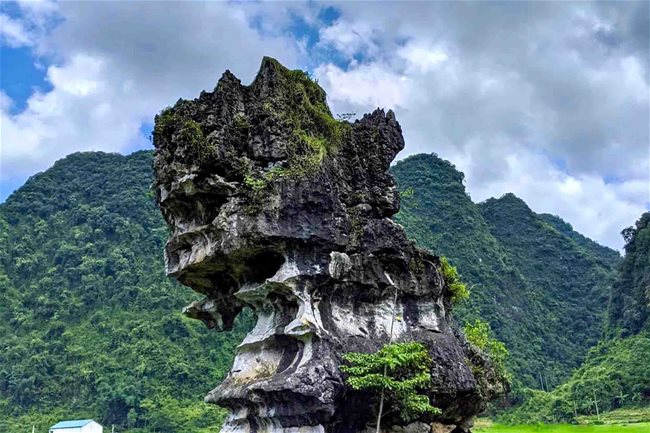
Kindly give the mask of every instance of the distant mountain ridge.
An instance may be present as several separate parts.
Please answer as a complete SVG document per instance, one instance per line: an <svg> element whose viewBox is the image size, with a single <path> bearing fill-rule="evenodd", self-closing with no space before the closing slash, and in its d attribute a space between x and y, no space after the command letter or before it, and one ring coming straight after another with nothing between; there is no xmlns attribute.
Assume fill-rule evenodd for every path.
<svg viewBox="0 0 650 433"><path fill-rule="evenodd" d="M569 237L581 247L589 251L591 251L596 258L602 258L609 262L621 262L621 256L618 251L608 247L599 244L574 230L571 225L563 220L558 216L546 213L538 214L541 219L550 224L561 233Z"/></svg>
<svg viewBox="0 0 650 433"><path fill-rule="evenodd" d="M126 156L96 152L74 153L28 181L0 205L0 431L17 431L20 424L46 428L60 418L94 418L105 424L139 429L143 433L154 431L216 433L223 412L202 403L204 377L213 376L216 382L229 370L235 346L251 323L247 318L238 324L234 335L213 333L180 315L180 308L193 299L192 291L170 281L164 274L161 252L168 232L150 193L152 152L142 151ZM473 289L472 299L457 312L460 321L481 317L490 322L497 336L509 345L516 382L538 387L540 374L549 385L557 383L584 358L588 343L597 341L605 309L594 305L595 300L607 303L606 281L611 280L609 262L617 259L617 253L582 237L557 217L536 215L515 196L476 205L465 192L462 174L449 163L432 155L415 155L396 164L392 170L402 190L402 211L395 217L422 246L449 257ZM550 265L541 270L532 262L547 249L539 247L540 241L561 259L547 261ZM580 272L562 282L560 276L571 270L561 266L566 260ZM575 324L565 322L562 316L575 318ZM517 240L517 232L532 238ZM597 275L603 283L593 285Z"/></svg>
<svg viewBox="0 0 650 433"><path fill-rule="evenodd" d="M405 159L392 166L392 170L403 196L401 211L396 218L421 245L449 258L473 289L471 299L457 313L461 321L482 317L490 323L497 337L506 343L511 352L511 366L521 384L532 387L551 387L561 383L584 358L587 351L601 337L609 290L620 255L615 251L600 245L573 230L569 224L555 216L534 213L524 202L513 194L474 204L463 186L464 175L450 163L434 155L419 154Z"/></svg>

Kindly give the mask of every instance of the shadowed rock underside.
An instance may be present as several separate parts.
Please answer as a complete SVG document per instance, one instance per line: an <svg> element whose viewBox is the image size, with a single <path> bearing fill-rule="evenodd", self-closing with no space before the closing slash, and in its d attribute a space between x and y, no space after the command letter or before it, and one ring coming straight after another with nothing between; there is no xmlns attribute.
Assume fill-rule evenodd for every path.
<svg viewBox="0 0 650 433"><path fill-rule="evenodd" d="M252 308L258 322L238 348L234 364L226 379L206 396L206 401L229 408L231 412L221 432L298 432L357 433L373 422L377 398L369 393L355 392L346 387L339 368L343 352L371 352L388 342L393 315L401 319L394 322L393 341L422 341L432 354L432 385L427 391L432 403L443 411L434 421L458 426L456 431L468 431L473 416L504 389L485 355L466 343L451 319L451 295L442 276L439 259L408 241L402 228L389 218L399 210L399 194L387 168L404 145L401 129L393 113L377 110L352 123L334 120L327 106L324 91L302 71L291 71L266 57L254 82L246 87L227 70L213 92L204 92L194 101L181 100L157 116L154 130L156 194L162 213L172 230L165 251L167 273L206 297L184 308L186 314L219 331L228 330L244 307ZM401 424L390 412L384 425ZM418 421L430 423L435 419L424 417Z"/></svg>

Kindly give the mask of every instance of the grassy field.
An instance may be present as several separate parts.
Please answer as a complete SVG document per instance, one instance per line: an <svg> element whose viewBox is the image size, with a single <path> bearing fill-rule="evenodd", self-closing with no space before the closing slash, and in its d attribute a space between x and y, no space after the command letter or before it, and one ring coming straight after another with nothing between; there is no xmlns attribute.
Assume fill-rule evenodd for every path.
<svg viewBox="0 0 650 433"><path fill-rule="evenodd" d="M640 407L638 408L627 408L614 410L601 415L600 419L603 424L625 424L650 422L650 407ZM577 417L578 424L594 424L596 420L596 416L583 417Z"/></svg>
<svg viewBox="0 0 650 433"><path fill-rule="evenodd" d="M631 424L590 425L572 425L568 424L548 425L527 425L509 426L494 424L487 426L480 426L472 430L476 433L650 433L650 423L635 423Z"/></svg>

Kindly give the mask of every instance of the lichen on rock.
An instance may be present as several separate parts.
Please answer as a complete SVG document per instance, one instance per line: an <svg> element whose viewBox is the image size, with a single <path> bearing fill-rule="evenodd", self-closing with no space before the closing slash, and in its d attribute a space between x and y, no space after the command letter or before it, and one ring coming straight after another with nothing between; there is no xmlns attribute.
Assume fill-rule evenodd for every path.
<svg viewBox="0 0 650 433"><path fill-rule="evenodd" d="M466 431L473 416L485 409L486 402L504 390L486 356L467 343L451 318L452 295L443 279L441 260L408 240L401 226L389 219L399 210L399 193L387 168L404 145L402 131L392 111L377 110L352 123L334 119L327 106L325 92L302 71L290 71L271 58L265 58L252 85L245 86L227 70L213 92L204 92L194 101L181 100L157 116L154 134L157 202L172 231L164 252L167 273L206 297L184 308L186 314L219 331L231 329L236 316L247 306L257 317L256 326L239 346L233 366L226 379L206 396L206 401L229 408L231 412L221 432L290 432L357 433L372 423L376 398L347 388L340 367L342 353L375 351L388 341L393 313L403 318L394 324L394 341L419 341L427 347L433 359L429 400L443 411L434 420ZM417 420L430 424L434 418ZM387 425L398 421L386 418Z"/></svg>

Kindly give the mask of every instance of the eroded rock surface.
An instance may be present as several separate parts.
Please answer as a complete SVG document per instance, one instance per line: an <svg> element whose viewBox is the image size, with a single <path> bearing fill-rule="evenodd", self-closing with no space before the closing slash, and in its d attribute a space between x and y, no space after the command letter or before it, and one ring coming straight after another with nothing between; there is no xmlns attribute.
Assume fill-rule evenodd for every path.
<svg viewBox="0 0 650 433"><path fill-rule="evenodd" d="M204 92L194 101L181 100L157 116L154 134L157 201L172 231L165 252L167 273L206 297L186 307L185 313L220 331L229 329L245 305L253 309L258 322L239 347L234 364L227 378L206 396L206 400L232 410L221 432L359 432L372 422L376 400L370 395L349 390L339 369L343 352L372 351L388 342L393 313L402 318L394 324L394 341L418 340L428 347L433 359L430 401L444 411L436 421L463 426L502 390L486 357L466 343L451 320L451 296L443 280L439 259L408 241L402 228L389 218L399 210L399 193L387 168L404 144L401 129L393 113L378 110L353 123L334 120L326 104L324 91L301 71L290 71L266 57L254 82L246 87L227 70L213 92ZM388 414L386 425L400 424Z"/></svg>

